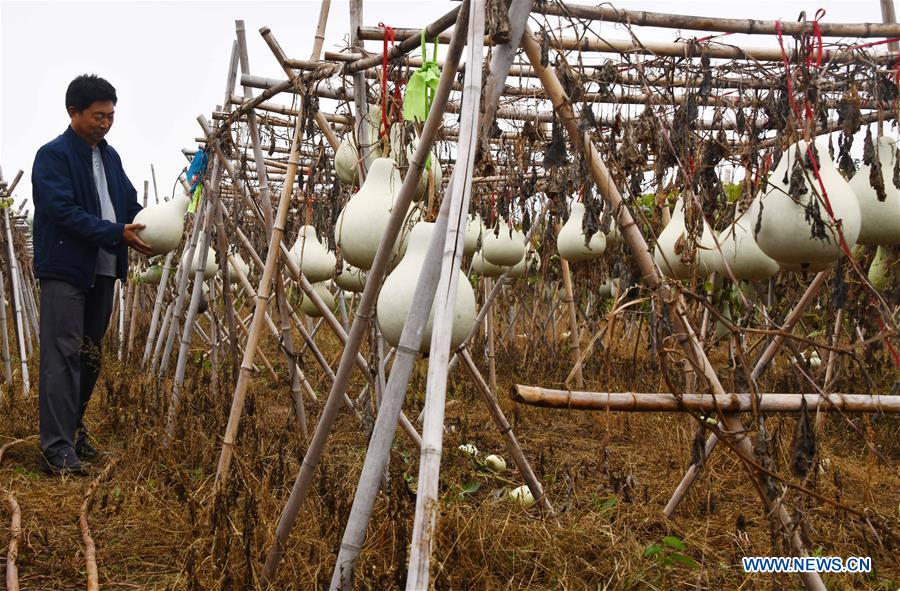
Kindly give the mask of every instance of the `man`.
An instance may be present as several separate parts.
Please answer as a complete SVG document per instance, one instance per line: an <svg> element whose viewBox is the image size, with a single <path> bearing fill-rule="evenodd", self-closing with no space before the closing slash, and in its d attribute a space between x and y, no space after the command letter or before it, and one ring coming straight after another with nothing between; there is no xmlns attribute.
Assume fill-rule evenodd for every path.
<svg viewBox="0 0 900 591"><path fill-rule="evenodd" d="M109 323L115 279L127 279L127 246L148 255L152 250L134 233L144 226L130 223L141 208L137 201L136 191L124 172L120 157L104 139L112 126L117 98L112 84L95 75L82 75L71 81L65 96L70 125L65 132L39 149L32 168L33 199L35 207L33 230L35 275L40 279L40 372L39 401L40 435L45 470L54 474L85 474L83 462L94 458L98 453L88 440L83 418L100 370L100 343Z"/></svg>

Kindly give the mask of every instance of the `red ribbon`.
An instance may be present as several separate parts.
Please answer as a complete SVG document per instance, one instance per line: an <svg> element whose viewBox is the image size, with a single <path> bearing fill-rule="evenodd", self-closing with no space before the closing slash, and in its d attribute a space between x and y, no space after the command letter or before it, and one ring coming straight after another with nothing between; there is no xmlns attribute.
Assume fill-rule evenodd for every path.
<svg viewBox="0 0 900 591"><path fill-rule="evenodd" d="M395 33L393 28L380 22L378 26L384 30L383 45L382 81L381 88L382 100L380 137L385 137L388 133L389 128L387 114L388 95L387 86L388 58L388 42L390 41L392 48L395 43Z"/></svg>

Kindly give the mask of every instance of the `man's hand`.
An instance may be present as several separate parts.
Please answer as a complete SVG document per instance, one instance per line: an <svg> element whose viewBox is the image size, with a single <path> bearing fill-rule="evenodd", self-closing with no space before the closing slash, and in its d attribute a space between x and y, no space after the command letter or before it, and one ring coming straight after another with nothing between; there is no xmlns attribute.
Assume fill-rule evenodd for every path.
<svg viewBox="0 0 900 591"><path fill-rule="evenodd" d="M150 256L154 254L152 248L142 240L135 232L146 227L142 224L133 224L125 224L123 232L123 241L130 247L143 254Z"/></svg>

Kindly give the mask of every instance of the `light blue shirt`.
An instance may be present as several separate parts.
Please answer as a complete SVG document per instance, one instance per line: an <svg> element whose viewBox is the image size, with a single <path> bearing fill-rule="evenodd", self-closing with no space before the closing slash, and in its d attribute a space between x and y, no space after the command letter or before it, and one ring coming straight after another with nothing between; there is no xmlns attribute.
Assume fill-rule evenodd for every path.
<svg viewBox="0 0 900 591"><path fill-rule="evenodd" d="M117 222L115 211L109 194L107 181L99 148L95 146L92 150L93 174L99 197L102 219L113 222ZM101 247L98 252L95 275L100 275L116 277L116 270L117 256Z"/></svg>

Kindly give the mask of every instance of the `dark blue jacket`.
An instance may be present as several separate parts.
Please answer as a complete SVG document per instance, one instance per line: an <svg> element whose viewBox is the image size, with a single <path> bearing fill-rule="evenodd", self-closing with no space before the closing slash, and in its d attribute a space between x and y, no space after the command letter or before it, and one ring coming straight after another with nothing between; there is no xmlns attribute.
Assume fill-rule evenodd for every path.
<svg viewBox="0 0 900 591"><path fill-rule="evenodd" d="M33 230L35 275L39 278L63 280L83 289L93 287L98 249L102 248L117 254L116 276L124 282L127 274L127 247L122 240L124 224L131 223L137 213L142 209L137 200L136 190L124 172L120 157L104 139L98 144L107 180L109 193L116 215L117 223L102 220L99 196L93 174L92 147L69 127L64 133L40 148L36 155L32 170L33 199L35 207Z"/></svg>

